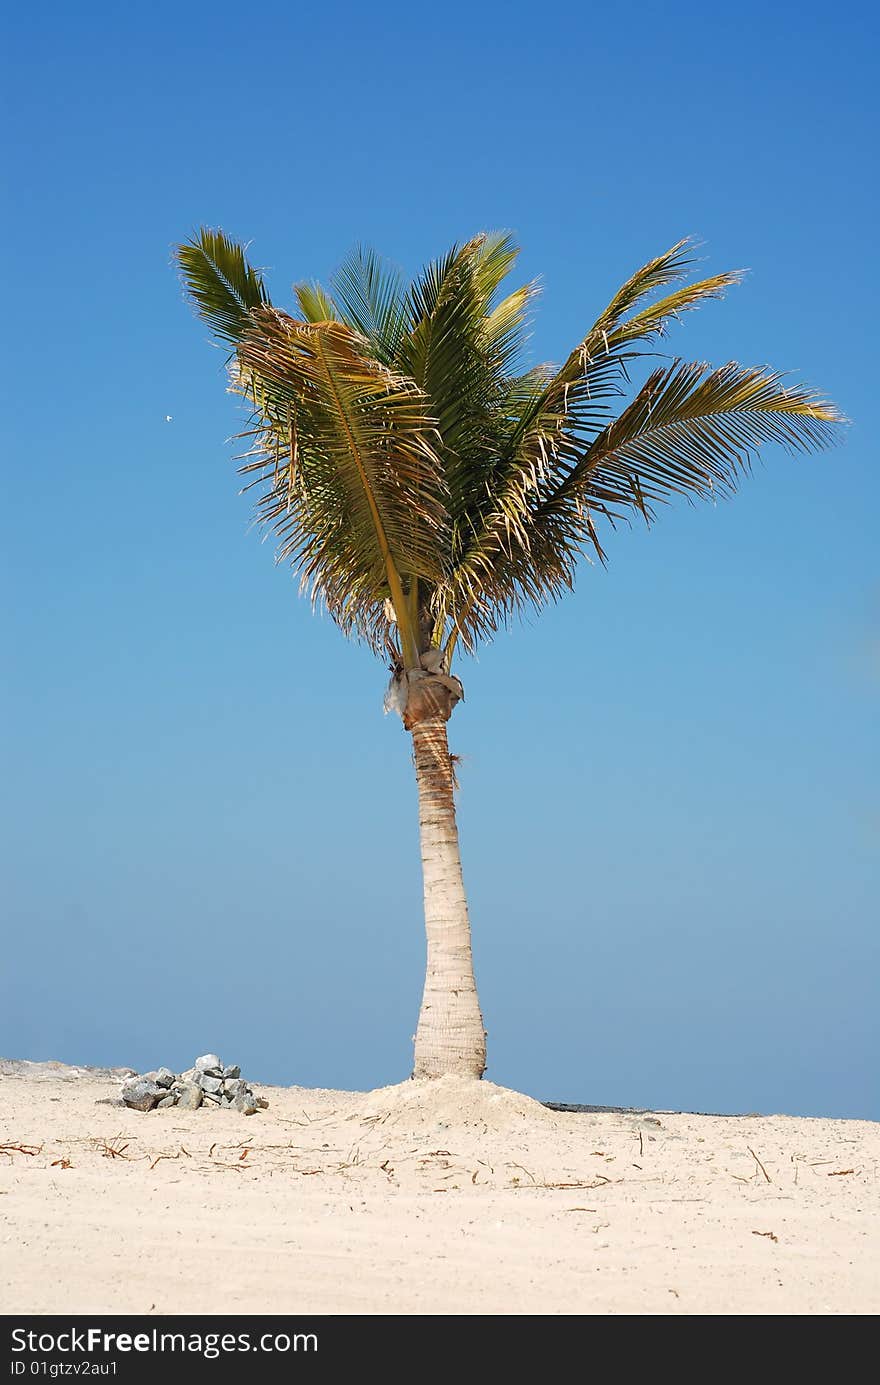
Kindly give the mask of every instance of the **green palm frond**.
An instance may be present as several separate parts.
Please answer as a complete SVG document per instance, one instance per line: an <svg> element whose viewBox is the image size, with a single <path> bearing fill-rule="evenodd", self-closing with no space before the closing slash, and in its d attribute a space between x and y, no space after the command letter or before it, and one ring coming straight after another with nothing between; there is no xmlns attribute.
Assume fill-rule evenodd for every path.
<svg viewBox="0 0 880 1385"><path fill-rule="evenodd" d="M184 284L202 317L212 328L217 338L226 343L236 344L247 327L251 310L270 301L261 275L251 267L246 258L244 247L228 238L222 231L203 228L191 240L178 247L177 256Z"/></svg>
<svg viewBox="0 0 880 1385"><path fill-rule="evenodd" d="M518 252L509 234L478 236L425 269L410 291L412 326L398 353L397 364L423 388L434 405L441 440L440 449L449 482L451 519L454 531L462 526L469 531L478 497L484 497L491 487L495 456L508 422L512 398L510 370L521 350L527 308L535 289L529 284L498 301L498 291Z"/></svg>
<svg viewBox="0 0 880 1385"><path fill-rule="evenodd" d="M683 312L700 306L709 300L722 298L727 290L742 282L744 271L731 271L686 284L643 308L637 313L616 323L610 330L597 325L586 342L582 344L581 351L588 351L592 347L596 353L618 349L637 342L651 343L666 335L668 322Z"/></svg>
<svg viewBox="0 0 880 1385"><path fill-rule="evenodd" d="M332 295L339 317L368 341L376 359L389 366L394 363L409 324L409 317L406 286L399 271L385 262L374 251L358 246L355 251L334 273L331 281Z"/></svg>
<svg viewBox="0 0 880 1385"><path fill-rule="evenodd" d="M319 282L308 282L294 284L294 292L304 320L311 323L340 320L340 313L331 296Z"/></svg>
<svg viewBox="0 0 880 1385"><path fill-rule="evenodd" d="M499 288L518 260L520 251L513 235L508 231L483 232L470 242L474 249L471 261L477 295L486 313Z"/></svg>
<svg viewBox="0 0 880 1385"><path fill-rule="evenodd" d="M594 325L593 332L610 333L652 295L672 284L680 283L690 272L695 262L696 241L689 237L680 240L662 254L649 261L638 269L615 294ZM709 285L717 282L722 289L732 282L737 282L740 275L714 275L713 279L699 282ZM690 292L699 288L699 284L691 286Z"/></svg>
<svg viewBox="0 0 880 1385"><path fill-rule="evenodd" d="M642 511L651 501L665 501L677 493L690 497L732 493L762 445L778 444L790 452L818 450L831 444L835 425L843 421L833 406L810 389L784 384L784 375L761 368L744 367L732 362L714 370L704 364L676 361L653 372L629 406L590 446L547 503L597 489L614 505L635 505Z"/></svg>
<svg viewBox="0 0 880 1385"><path fill-rule="evenodd" d="M369 355L366 341L342 322L301 323L273 308L254 310L251 327L238 346L236 388L253 403L258 420L257 450L243 469L258 472L265 485L257 517L277 534L280 559L290 562L343 628L356 631L382 649L389 634L385 602L392 601L407 659L416 660L415 637L407 613L405 585L417 578L436 585L445 579L446 525L443 472L432 444L434 427L426 397L411 381L392 372Z"/></svg>
<svg viewBox="0 0 880 1385"><path fill-rule="evenodd" d="M416 382L433 401L444 451L448 456L461 446L475 412L481 408L485 368L479 348L479 325L483 315L475 282L474 263L484 240L481 236L460 249L454 247L444 259L428 265L410 291L410 330L399 346L397 365Z"/></svg>
<svg viewBox="0 0 880 1385"><path fill-rule="evenodd" d="M537 284L529 282L505 297L481 319L480 336L483 348L496 365L496 369L505 370L512 366L523 349L528 308L538 292Z"/></svg>
<svg viewBox="0 0 880 1385"><path fill-rule="evenodd" d="M495 293L519 252L508 234L479 235L426 268L410 289L410 331L397 353L397 364L424 388L434 402L445 446L455 451L458 430L491 393L494 377L510 361L532 289L530 285L496 304Z"/></svg>
<svg viewBox="0 0 880 1385"><path fill-rule="evenodd" d="M763 445L778 444L790 452L815 451L830 445L842 416L813 390L785 384L780 373L732 364L713 370L702 364L677 361L654 372L626 409L592 443L554 484L540 479L511 498L516 512L507 522L488 527L453 573L450 606L457 608L457 627L469 648L525 604L539 606L572 586L578 557L589 550L605 561L596 526L597 515L611 521L637 512L650 521L656 505L678 495L690 499L732 494Z"/></svg>

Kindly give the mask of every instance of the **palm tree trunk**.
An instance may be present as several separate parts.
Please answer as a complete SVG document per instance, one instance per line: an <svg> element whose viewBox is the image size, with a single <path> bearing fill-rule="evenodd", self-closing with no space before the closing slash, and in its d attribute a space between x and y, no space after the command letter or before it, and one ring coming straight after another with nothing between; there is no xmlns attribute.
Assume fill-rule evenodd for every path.
<svg viewBox="0 0 880 1385"><path fill-rule="evenodd" d="M485 1035L474 975L469 918L463 882L454 801L453 769L448 747L445 718L437 715L411 726L419 799L419 812L427 949L426 981L415 1041L414 1076L431 1078L453 1073L481 1077L486 1065Z"/></svg>

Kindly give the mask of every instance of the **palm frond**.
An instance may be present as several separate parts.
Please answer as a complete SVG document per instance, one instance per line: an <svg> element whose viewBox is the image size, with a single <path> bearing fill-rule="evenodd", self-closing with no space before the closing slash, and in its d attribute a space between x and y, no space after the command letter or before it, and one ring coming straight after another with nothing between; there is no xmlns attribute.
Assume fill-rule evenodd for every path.
<svg viewBox="0 0 880 1385"><path fill-rule="evenodd" d="M652 342L666 335L668 321L683 312L700 306L705 302L723 297L727 289L742 283L744 271L730 271L688 284L655 301L631 316L616 323L610 331L597 325L580 349L588 351L591 344L598 353L604 346L606 351L639 341Z"/></svg>
<svg viewBox="0 0 880 1385"><path fill-rule="evenodd" d="M310 323L317 323L327 321L340 320L340 311L330 295L317 280L310 282L301 282L294 285L294 293L304 320Z"/></svg>
<svg viewBox="0 0 880 1385"><path fill-rule="evenodd" d="M184 284L200 315L212 328L216 337L227 343L236 344L247 329L251 310L270 301L261 275L248 263L243 246L227 237L222 231L202 227L197 234L177 248L177 258Z"/></svg>
<svg viewBox="0 0 880 1385"><path fill-rule="evenodd" d="M681 282L693 266L696 243L692 238L687 237L680 240L667 250L640 267L618 290L596 322L595 327L600 331L610 331L648 297L671 284Z"/></svg>
<svg viewBox="0 0 880 1385"><path fill-rule="evenodd" d="M473 246L471 265L477 298L485 315L488 311L503 281L513 268L519 257L520 249L511 233L505 231L485 232L469 243Z"/></svg>
<svg viewBox="0 0 880 1385"><path fill-rule="evenodd" d="M554 484L538 481L510 498L515 512L509 519L498 511L454 571L450 586L457 627L469 649L525 604L539 606L572 587L578 557L591 551L605 561L594 519L599 515L612 522L636 511L650 522L656 505L679 495L689 499L732 494L763 446L777 443L790 452L816 451L829 445L842 418L835 407L809 388L786 384L781 373L731 363L715 370L702 364L677 361L654 372L626 409L593 442Z"/></svg>
<svg viewBox="0 0 880 1385"><path fill-rule="evenodd" d="M401 344L399 359L402 366L436 398L453 393L450 375L454 378L464 366L469 374L475 367L479 374L508 367L521 338L526 308L536 289L531 283L496 302L497 290L520 253L509 233L480 234L461 247L454 247L444 258L429 265L410 288L410 334Z"/></svg>
<svg viewBox="0 0 880 1385"><path fill-rule="evenodd" d="M400 272L368 248L358 247L335 272L332 278L332 290L339 317L368 341L377 360L387 365L393 365L409 323L407 293Z"/></svg>
<svg viewBox="0 0 880 1385"><path fill-rule="evenodd" d="M474 262L485 238L477 237L462 248L453 247L443 259L429 264L411 286L409 296L410 330L399 346L398 364L434 401L441 435L447 447L453 447L457 421L467 412L470 379L476 366L482 378L482 365L477 348L479 325L483 315L475 285Z"/></svg>
<svg viewBox="0 0 880 1385"><path fill-rule="evenodd" d="M677 493L690 497L732 493L762 446L777 443L790 452L814 451L830 445L841 416L830 403L808 388L786 384L784 375L759 367L744 367L734 362L713 370L705 364L676 361L653 372L627 408L590 446L546 503L585 492L601 494L610 505L635 505L641 511L653 501L664 501Z"/></svg>
<svg viewBox="0 0 880 1385"><path fill-rule="evenodd" d="M524 348L529 307L539 293L538 283L532 282L522 286L505 297L483 317L480 332L482 346L497 373L507 372L513 369Z"/></svg>
<svg viewBox="0 0 880 1385"><path fill-rule="evenodd" d="M265 486L257 517L277 535L279 558L290 562L344 630L354 630L382 649L390 637L384 602L392 601L408 660L416 658L415 637L408 620L405 586L417 578L439 584L445 576L446 514L442 468L433 446L434 426L424 394L410 381L371 358L366 341L341 322L304 323L266 307L252 313L252 326L238 347L236 389L253 402L258 419L256 449L242 470L256 473Z"/></svg>
<svg viewBox="0 0 880 1385"><path fill-rule="evenodd" d="M411 330L401 343L396 364L423 388L434 406L441 441L440 448L449 481L453 525L467 516L473 493L486 493L497 434L510 399L509 373L521 347L526 308L535 289L530 285L497 302L498 290L518 252L512 238L504 232L477 236L460 248L455 246L442 260L429 264L410 290Z"/></svg>

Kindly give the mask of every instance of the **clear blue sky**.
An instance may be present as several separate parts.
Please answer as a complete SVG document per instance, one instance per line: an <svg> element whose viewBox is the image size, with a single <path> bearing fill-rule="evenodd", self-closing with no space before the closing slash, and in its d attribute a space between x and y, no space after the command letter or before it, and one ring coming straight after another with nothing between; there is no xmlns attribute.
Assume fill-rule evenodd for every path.
<svg viewBox="0 0 880 1385"><path fill-rule="evenodd" d="M268 1081L371 1087L407 1076L424 963L415 792L401 723L381 716L384 669L311 612L253 532L224 439L239 426L215 353L184 303L170 263L172 245L203 221L248 240L280 303L294 278L326 275L357 239L374 244L407 269L481 228L514 228L524 245L522 272L545 281L533 342L536 360L561 358L628 272L685 233L703 238L711 268L751 267L746 285L677 328L670 349L697 358L773 363L822 386L854 420L843 447L815 460L772 454L731 504L669 510L657 526L609 536L610 569L584 569L577 595L462 666L468 697L450 727L463 763L459 813L493 1079L547 1099L877 1117L880 630L876 349L876 22L872 6L743 3L730 12L703 4L302 6L47 4L10 9L5 21L6 166L3 455L5 895L0 1053L83 1062L184 1065L211 1048Z"/></svg>

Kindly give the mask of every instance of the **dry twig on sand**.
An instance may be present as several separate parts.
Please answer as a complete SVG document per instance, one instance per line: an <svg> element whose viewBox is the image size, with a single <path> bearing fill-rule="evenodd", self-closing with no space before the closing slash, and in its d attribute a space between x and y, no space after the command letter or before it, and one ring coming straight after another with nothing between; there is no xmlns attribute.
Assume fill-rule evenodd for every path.
<svg viewBox="0 0 880 1385"><path fill-rule="evenodd" d="M129 1142L121 1143L122 1137L120 1133L109 1142L103 1139L96 1141L96 1146L102 1156L107 1158L129 1160L133 1157L124 1152L129 1148Z"/></svg>
<svg viewBox="0 0 880 1385"><path fill-rule="evenodd" d="M747 1147L748 1151L751 1155L764 1177L767 1183L772 1183L772 1180L763 1164L751 1147Z"/></svg>
<svg viewBox="0 0 880 1385"><path fill-rule="evenodd" d="M150 1171L152 1171L161 1160L178 1160L181 1156L181 1151L178 1152L171 1154L160 1153L150 1164Z"/></svg>
<svg viewBox="0 0 880 1385"><path fill-rule="evenodd" d="M578 1189L596 1189L609 1184L613 1181L601 1175L597 1175L594 1179L588 1182L584 1181L559 1181L555 1182L547 1181L539 1183L527 1184L513 1183L514 1190Z"/></svg>

